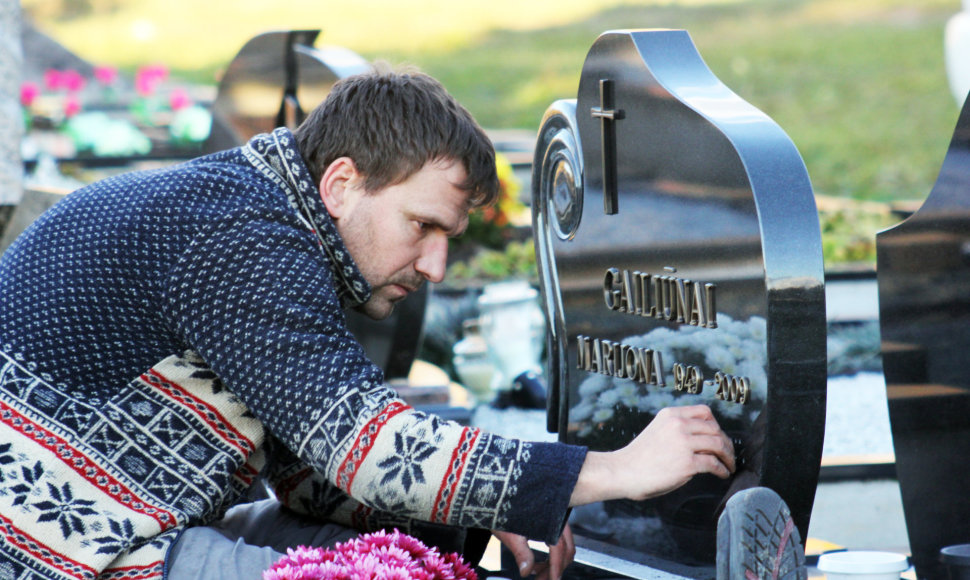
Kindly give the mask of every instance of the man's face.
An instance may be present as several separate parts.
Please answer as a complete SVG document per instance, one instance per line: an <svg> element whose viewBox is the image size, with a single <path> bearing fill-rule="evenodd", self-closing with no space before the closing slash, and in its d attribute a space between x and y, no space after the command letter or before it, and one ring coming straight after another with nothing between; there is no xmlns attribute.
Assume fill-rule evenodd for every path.
<svg viewBox="0 0 970 580"><path fill-rule="evenodd" d="M445 272L449 238L461 234L467 226L468 194L456 186L464 181L466 174L462 164L451 160L433 161L402 182L368 194L363 190L363 176L358 173L349 159L347 180L331 182L336 191L326 191L328 170L321 183L321 194L341 236L355 262L372 288L372 298L359 309L373 319L383 319L390 315L396 303L419 288L424 281L441 282Z"/></svg>

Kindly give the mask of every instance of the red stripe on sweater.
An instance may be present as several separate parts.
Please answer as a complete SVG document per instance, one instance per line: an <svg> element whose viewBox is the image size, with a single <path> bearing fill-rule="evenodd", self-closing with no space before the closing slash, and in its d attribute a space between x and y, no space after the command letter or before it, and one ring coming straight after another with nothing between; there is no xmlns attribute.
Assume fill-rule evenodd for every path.
<svg viewBox="0 0 970 580"><path fill-rule="evenodd" d="M373 510L364 504L358 504L351 514L351 524L355 529L366 530L368 519Z"/></svg>
<svg viewBox="0 0 970 580"><path fill-rule="evenodd" d="M293 475L289 477L279 481L274 484L274 492L283 504L289 505L290 494L304 481L312 475L313 471L310 468L302 469Z"/></svg>
<svg viewBox="0 0 970 580"><path fill-rule="evenodd" d="M448 470L445 474L435 499L431 521L441 523L447 523L461 477L472 449L480 435L480 430L465 427L462 432L459 442L454 448Z"/></svg>
<svg viewBox="0 0 970 580"><path fill-rule="evenodd" d="M47 449L73 470L95 487L129 510L151 517L157 522L163 531L176 525L176 519L172 513L141 499L125 485L111 475L94 461L75 448L66 440L19 413L12 407L0 401L0 420L27 438Z"/></svg>
<svg viewBox="0 0 970 580"><path fill-rule="evenodd" d="M250 485L255 481L259 474L259 472L251 465L247 463L240 467L233 476L235 478L245 485Z"/></svg>
<svg viewBox="0 0 970 580"><path fill-rule="evenodd" d="M66 575L76 578L86 578L93 579L97 577L97 570L69 558L53 550L48 546L16 527L11 520L0 514L0 537L8 544Z"/></svg>
<svg viewBox="0 0 970 580"><path fill-rule="evenodd" d="M197 397L183 387L152 369L140 378L148 384L186 408L192 411L214 431L220 435L224 441L240 450L244 455L248 456L256 449L252 441L243 435L214 407L205 401Z"/></svg>
<svg viewBox="0 0 970 580"><path fill-rule="evenodd" d="M164 566L164 561L158 561L153 563L142 566L137 566L118 568L110 568L105 570L98 578L98 580L146 580L159 579L163 578Z"/></svg>
<svg viewBox="0 0 970 580"><path fill-rule="evenodd" d="M349 494L354 479L361 465L374 445L380 431L389 420L398 414L412 408L396 400L388 405L364 426L360 431L350 451L338 469L336 481L338 487Z"/></svg>

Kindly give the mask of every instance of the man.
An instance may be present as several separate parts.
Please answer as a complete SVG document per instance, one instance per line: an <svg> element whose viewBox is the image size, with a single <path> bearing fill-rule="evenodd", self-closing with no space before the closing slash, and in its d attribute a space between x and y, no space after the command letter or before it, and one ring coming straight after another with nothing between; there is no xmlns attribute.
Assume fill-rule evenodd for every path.
<svg viewBox="0 0 970 580"><path fill-rule="evenodd" d="M469 210L491 202L497 193L493 147L471 117L436 81L422 74L379 72L345 80L294 133L282 128L256 137L244 146L162 170L122 175L79 189L37 220L0 258L0 564L19 578L167 577L254 578L288 544L333 542L359 530L393 526L423 538L449 539L460 549L467 529L491 529L512 549L523 571L556 578L573 557L572 539L564 521L570 506L616 498L644 499L674 489L699 472L728 477L734 470L733 448L705 406L662 412L630 446L605 454L557 443L532 443L501 438L417 412L400 401L345 327L343 308L355 308L380 319L425 281L439 282L444 275L448 238L462 234ZM278 500L224 513L243 499L258 474L270 483ZM551 561L535 567L525 537L553 544ZM295 519L280 504L315 521Z"/></svg>

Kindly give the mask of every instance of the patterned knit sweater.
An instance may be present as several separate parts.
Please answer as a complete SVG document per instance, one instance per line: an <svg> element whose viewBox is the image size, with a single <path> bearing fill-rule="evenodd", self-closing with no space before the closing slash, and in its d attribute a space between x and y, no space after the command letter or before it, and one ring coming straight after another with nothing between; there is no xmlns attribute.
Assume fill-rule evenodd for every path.
<svg viewBox="0 0 970 580"><path fill-rule="evenodd" d="M0 576L19 578L161 578L165 555L181 528L213 522L241 497L260 471L274 484L279 498L295 509L363 529L391 525L405 529L419 521L456 526L508 530L551 543L559 536L585 450L567 445L509 440L417 412L398 399L347 329L342 309L366 302L370 290L337 234L289 131L279 128L240 147L169 168L114 177L73 192L35 222L0 258Z"/></svg>

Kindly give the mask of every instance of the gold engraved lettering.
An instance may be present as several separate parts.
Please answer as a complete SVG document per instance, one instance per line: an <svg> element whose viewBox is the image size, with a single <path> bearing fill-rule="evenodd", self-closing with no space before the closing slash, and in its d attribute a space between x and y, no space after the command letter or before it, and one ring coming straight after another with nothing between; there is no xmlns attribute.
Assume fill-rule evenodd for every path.
<svg viewBox="0 0 970 580"><path fill-rule="evenodd" d="M624 346L623 355L623 365L626 378L643 383L644 381L641 377L640 370L637 363L637 353L635 348Z"/></svg>
<svg viewBox="0 0 970 580"><path fill-rule="evenodd" d="M731 375L719 371L715 374L714 381L716 388L715 397L721 400L735 402L741 404L746 404L750 397L750 380L746 377L739 377Z"/></svg>
<svg viewBox="0 0 970 580"><path fill-rule="evenodd" d="M705 327L707 326L707 317L706 302L703 298L702 294L695 283L691 303L691 307L689 321L690 325Z"/></svg>
<svg viewBox="0 0 970 580"><path fill-rule="evenodd" d="M648 349L641 349L635 349L635 353L637 368L637 382L648 384L656 384L651 382L652 368L653 364L652 351Z"/></svg>
<svg viewBox="0 0 970 580"><path fill-rule="evenodd" d="M702 391L704 382L702 369L695 365L687 365L680 363L675 363L673 366L674 382L675 380L674 389L680 391L685 391L690 394L697 394Z"/></svg>
<svg viewBox="0 0 970 580"><path fill-rule="evenodd" d="M620 309L619 302L620 289L616 288L615 283L616 279L620 277L620 273L618 269L614 268L610 268L606 272L604 279L603 292L605 302L608 309L616 311Z"/></svg>
<svg viewBox="0 0 970 580"><path fill-rule="evenodd" d="M663 283L662 310L664 320L673 321L674 319L675 291L674 284L675 278L668 276L662 276Z"/></svg>
<svg viewBox="0 0 970 580"><path fill-rule="evenodd" d="M708 320L705 326L706 328L715 329L718 327L717 320L717 315L715 293L716 285L712 283L707 283L704 285L705 291L705 295L707 304Z"/></svg>
<svg viewBox="0 0 970 580"><path fill-rule="evenodd" d="M582 335L577 335L577 367L581 370L611 376L621 379L627 379L646 384L664 386L661 353L650 349L639 348L607 340L595 339Z"/></svg>
<svg viewBox="0 0 970 580"><path fill-rule="evenodd" d="M600 372L600 366L597 364L599 348L594 339L586 339L587 341L586 345L587 357L587 368L593 372Z"/></svg>
<svg viewBox="0 0 970 580"><path fill-rule="evenodd" d="M685 321L685 315L689 313L688 303L690 303L688 299L688 292L695 287L690 280L674 279L676 286L676 298L674 318L676 322L683 324Z"/></svg>
<svg viewBox="0 0 970 580"><path fill-rule="evenodd" d="M661 386L666 386L664 375L661 354L659 351L655 351L648 349L643 349L648 353L652 363L649 368L651 372L648 374L647 383L652 385Z"/></svg>
<svg viewBox="0 0 970 580"><path fill-rule="evenodd" d="M651 349L635 347L621 343L577 335L578 357L578 369L650 385L665 386L664 369L661 353ZM715 388L714 397L721 400L745 405L750 399L751 393L749 377L731 375L720 371L715 372L713 380L705 382L702 369L696 365L689 365L677 362L673 364L674 389L691 394L700 394L706 384L713 384Z"/></svg>
<svg viewBox="0 0 970 580"><path fill-rule="evenodd" d="M640 289L640 298L641 304L636 314L643 316L648 317L653 317L653 309L650 303L652 294L651 291L651 275L637 272L637 277L638 281L637 284Z"/></svg>
<svg viewBox="0 0 970 580"><path fill-rule="evenodd" d="M722 400L727 400L727 384L726 375L718 370L714 377L714 381L716 389L715 392L715 398Z"/></svg>
<svg viewBox="0 0 970 580"><path fill-rule="evenodd" d="M606 375L613 375L613 352L612 343L607 340L601 340L597 339L596 342L599 343L599 348L596 349L598 363L599 363L600 372Z"/></svg>
<svg viewBox="0 0 970 580"><path fill-rule="evenodd" d="M626 308L620 310L632 314L640 314L640 309L638 297L640 293L634 281L639 279L638 272L632 272L629 270L623 270L623 288L624 304Z"/></svg>
<svg viewBox="0 0 970 580"><path fill-rule="evenodd" d="M591 343L591 339L583 335L577 335L577 354L578 358L577 363L577 367L581 370L592 371L592 364L590 347Z"/></svg>
<svg viewBox="0 0 970 580"><path fill-rule="evenodd" d="M577 335L578 369L650 385L665 386L664 369L661 353L651 349L635 347L618 342L591 338L583 335ZM749 377L731 375L720 371L715 372L713 380L705 382L702 369L696 365L689 365L677 362L673 364L674 389L691 394L700 394L707 383L715 385L715 398L725 401L741 404L745 404L750 400L751 392Z"/></svg>
<svg viewBox="0 0 970 580"><path fill-rule="evenodd" d="M746 404L750 395L750 380L746 377L737 377L740 384L739 391L737 394L736 401L741 404Z"/></svg>
<svg viewBox="0 0 970 580"><path fill-rule="evenodd" d="M603 294L606 307L613 311L707 328L717 328L716 297L716 285L712 283L703 283L668 275L652 275L633 270L620 270L616 268L610 268L606 270L603 282Z"/></svg>
<svg viewBox="0 0 970 580"><path fill-rule="evenodd" d="M611 362L613 376L620 378L626 378L625 366L623 362L623 348L629 348L620 343L613 343L612 346L612 364Z"/></svg>
<svg viewBox="0 0 970 580"><path fill-rule="evenodd" d="M686 388L687 392L691 394L698 394L702 391L704 382L703 374L700 368L694 365L691 365Z"/></svg>

